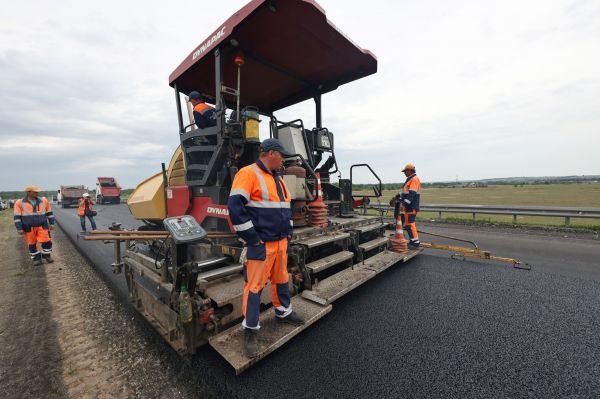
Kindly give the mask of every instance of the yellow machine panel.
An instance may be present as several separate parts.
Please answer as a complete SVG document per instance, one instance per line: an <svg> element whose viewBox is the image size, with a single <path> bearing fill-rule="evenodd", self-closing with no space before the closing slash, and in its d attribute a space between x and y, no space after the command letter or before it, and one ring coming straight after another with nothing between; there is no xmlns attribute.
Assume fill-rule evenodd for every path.
<svg viewBox="0 0 600 399"><path fill-rule="evenodd" d="M163 220L166 216L165 195L163 178L162 173L157 173L139 184L129 197L127 204L134 218L140 220ZM185 165L182 151L180 145L175 151L173 155L167 171L168 186L185 185Z"/></svg>

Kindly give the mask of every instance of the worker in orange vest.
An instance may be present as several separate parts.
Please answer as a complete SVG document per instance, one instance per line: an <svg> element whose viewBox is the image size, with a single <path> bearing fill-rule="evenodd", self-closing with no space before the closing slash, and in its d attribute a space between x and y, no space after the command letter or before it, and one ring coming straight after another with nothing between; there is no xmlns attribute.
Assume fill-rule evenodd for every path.
<svg viewBox="0 0 600 399"><path fill-rule="evenodd" d="M401 215L402 223L408 233L410 240L408 245L409 249L419 249L420 243L415 221L420 208L420 194L421 184L419 179L416 174L416 169L415 165L408 163L402 171L407 178L399 195L400 205L403 211Z"/></svg>
<svg viewBox="0 0 600 399"><path fill-rule="evenodd" d="M84 193L80 199L79 202L78 214L80 219L81 229L81 233L86 233L86 227L85 218L87 217L91 224L92 230L96 230L96 224L94 218L95 212L92 208L94 204L90 198L88 193Z"/></svg>
<svg viewBox="0 0 600 399"><path fill-rule="evenodd" d="M54 227L55 218L52 211L49 201L44 197L38 198L39 188L35 186L29 186L25 189L26 196L16 201L14 207L14 223L18 233L24 236L28 246L33 265L42 265L42 259L50 263L54 262L51 256L52 250L52 244L50 232Z"/></svg>
<svg viewBox="0 0 600 399"><path fill-rule="evenodd" d="M196 125L199 129L203 129L209 127L216 126L216 114L215 109L211 106L205 103L202 99L202 95L196 91L192 91L189 95L190 101L194 107L193 109L194 121Z"/></svg>
<svg viewBox="0 0 600 399"><path fill-rule="evenodd" d="M266 139L261 144L259 150L259 159L253 164L240 169L234 177L228 203L229 215L234 228L239 237L245 241L247 257L243 271L245 281L242 308L244 316L242 326L245 330L244 346L246 355L252 358L259 354L257 339L257 333L260 327L259 320L261 293L268 279L270 280L273 306L277 321L297 325L302 325L305 321L293 311L288 284L289 278L287 267L287 251L293 228L290 192L278 172L281 168L285 157L290 155L278 139Z"/></svg>

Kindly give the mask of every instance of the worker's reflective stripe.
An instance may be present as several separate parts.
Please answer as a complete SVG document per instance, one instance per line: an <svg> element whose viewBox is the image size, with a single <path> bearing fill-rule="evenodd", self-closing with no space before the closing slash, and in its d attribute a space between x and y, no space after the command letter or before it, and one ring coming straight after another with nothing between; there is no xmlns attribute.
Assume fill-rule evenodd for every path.
<svg viewBox="0 0 600 399"><path fill-rule="evenodd" d="M411 203L411 201L407 199L404 200L404 201L409 204Z"/></svg>
<svg viewBox="0 0 600 399"><path fill-rule="evenodd" d="M290 219L290 224L293 228L293 220Z"/></svg>
<svg viewBox="0 0 600 399"><path fill-rule="evenodd" d="M288 202L282 202L268 201L264 200L266 201L248 201L247 207L261 208L276 209L289 209L290 207L290 203Z"/></svg>
<svg viewBox="0 0 600 399"><path fill-rule="evenodd" d="M242 224L235 225L233 226L235 231L243 231L248 230L254 227L254 226L251 220Z"/></svg>
<svg viewBox="0 0 600 399"><path fill-rule="evenodd" d="M52 253L52 249L50 248L51 249L46 249L42 248L41 251L42 254L48 254Z"/></svg>
<svg viewBox="0 0 600 399"><path fill-rule="evenodd" d="M261 186L262 196L263 201L268 201L269 199L269 193L268 191L266 182L263 177L257 165L253 163L252 167L258 179Z"/></svg>
<svg viewBox="0 0 600 399"><path fill-rule="evenodd" d="M245 190L241 188L234 188L236 189L232 189L230 193L230 197L234 195L239 195L243 197L247 200L249 200L250 196L248 192Z"/></svg>
<svg viewBox="0 0 600 399"><path fill-rule="evenodd" d="M251 327L246 324L246 319L244 319L242 323L242 327L245 328L255 330L259 330L260 328L260 322L258 322L257 326L253 327Z"/></svg>
<svg viewBox="0 0 600 399"><path fill-rule="evenodd" d="M30 254L32 258L40 254L42 252L38 251L35 251L37 252L30 252Z"/></svg>
<svg viewBox="0 0 600 399"><path fill-rule="evenodd" d="M45 212L43 211L39 211L41 212L25 212L21 213L21 216L38 216L45 215Z"/></svg>
<svg viewBox="0 0 600 399"><path fill-rule="evenodd" d="M276 316L280 318L282 318L286 317L290 314L292 313L292 307L286 308L282 306L279 306L275 308L277 309L276 310L283 313L279 314L281 313L276 313Z"/></svg>

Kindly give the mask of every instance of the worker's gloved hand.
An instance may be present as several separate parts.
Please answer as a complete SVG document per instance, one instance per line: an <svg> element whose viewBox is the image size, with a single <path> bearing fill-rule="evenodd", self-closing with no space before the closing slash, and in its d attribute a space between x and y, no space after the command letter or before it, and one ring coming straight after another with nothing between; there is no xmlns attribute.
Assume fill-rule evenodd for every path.
<svg viewBox="0 0 600 399"><path fill-rule="evenodd" d="M50 231L51 230L53 230L55 226L52 224L49 226Z"/></svg>
<svg viewBox="0 0 600 399"><path fill-rule="evenodd" d="M247 258L247 247L244 247L242 250L239 260L239 262L241 265L245 265Z"/></svg>
<svg viewBox="0 0 600 399"><path fill-rule="evenodd" d="M19 235L23 235L24 233L24 231L23 230L19 230L17 231Z"/></svg>

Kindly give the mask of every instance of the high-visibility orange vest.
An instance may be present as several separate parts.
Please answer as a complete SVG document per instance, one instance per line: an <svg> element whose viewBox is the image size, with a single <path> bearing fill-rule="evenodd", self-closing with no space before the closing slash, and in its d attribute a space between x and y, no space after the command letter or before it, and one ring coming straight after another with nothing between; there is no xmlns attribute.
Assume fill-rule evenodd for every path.
<svg viewBox="0 0 600 399"><path fill-rule="evenodd" d="M251 244L260 241L276 241L291 236L293 227L291 205L290 207L291 196L281 176L273 174L266 169L260 160L253 164L240 169L235 176L228 201L229 215L234 228L240 237Z"/></svg>
<svg viewBox="0 0 600 399"><path fill-rule="evenodd" d="M420 194L421 184L419 179L415 173L407 178L402 190L401 196L405 210L409 212L412 211L420 211Z"/></svg>
<svg viewBox="0 0 600 399"><path fill-rule="evenodd" d="M81 216L85 216L86 214L86 200L82 198L79 201L78 215ZM91 200L87 200L87 209L91 214L93 203Z"/></svg>
<svg viewBox="0 0 600 399"><path fill-rule="evenodd" d="M16 201L14 207L14 223L17 230L22 230L26 232L30 231L32 227L42 227L45 229L49 229L49 225L54 225L55 219L49 201L44 197L38 198L36 201L32 202L26 197Z"/></svg>

